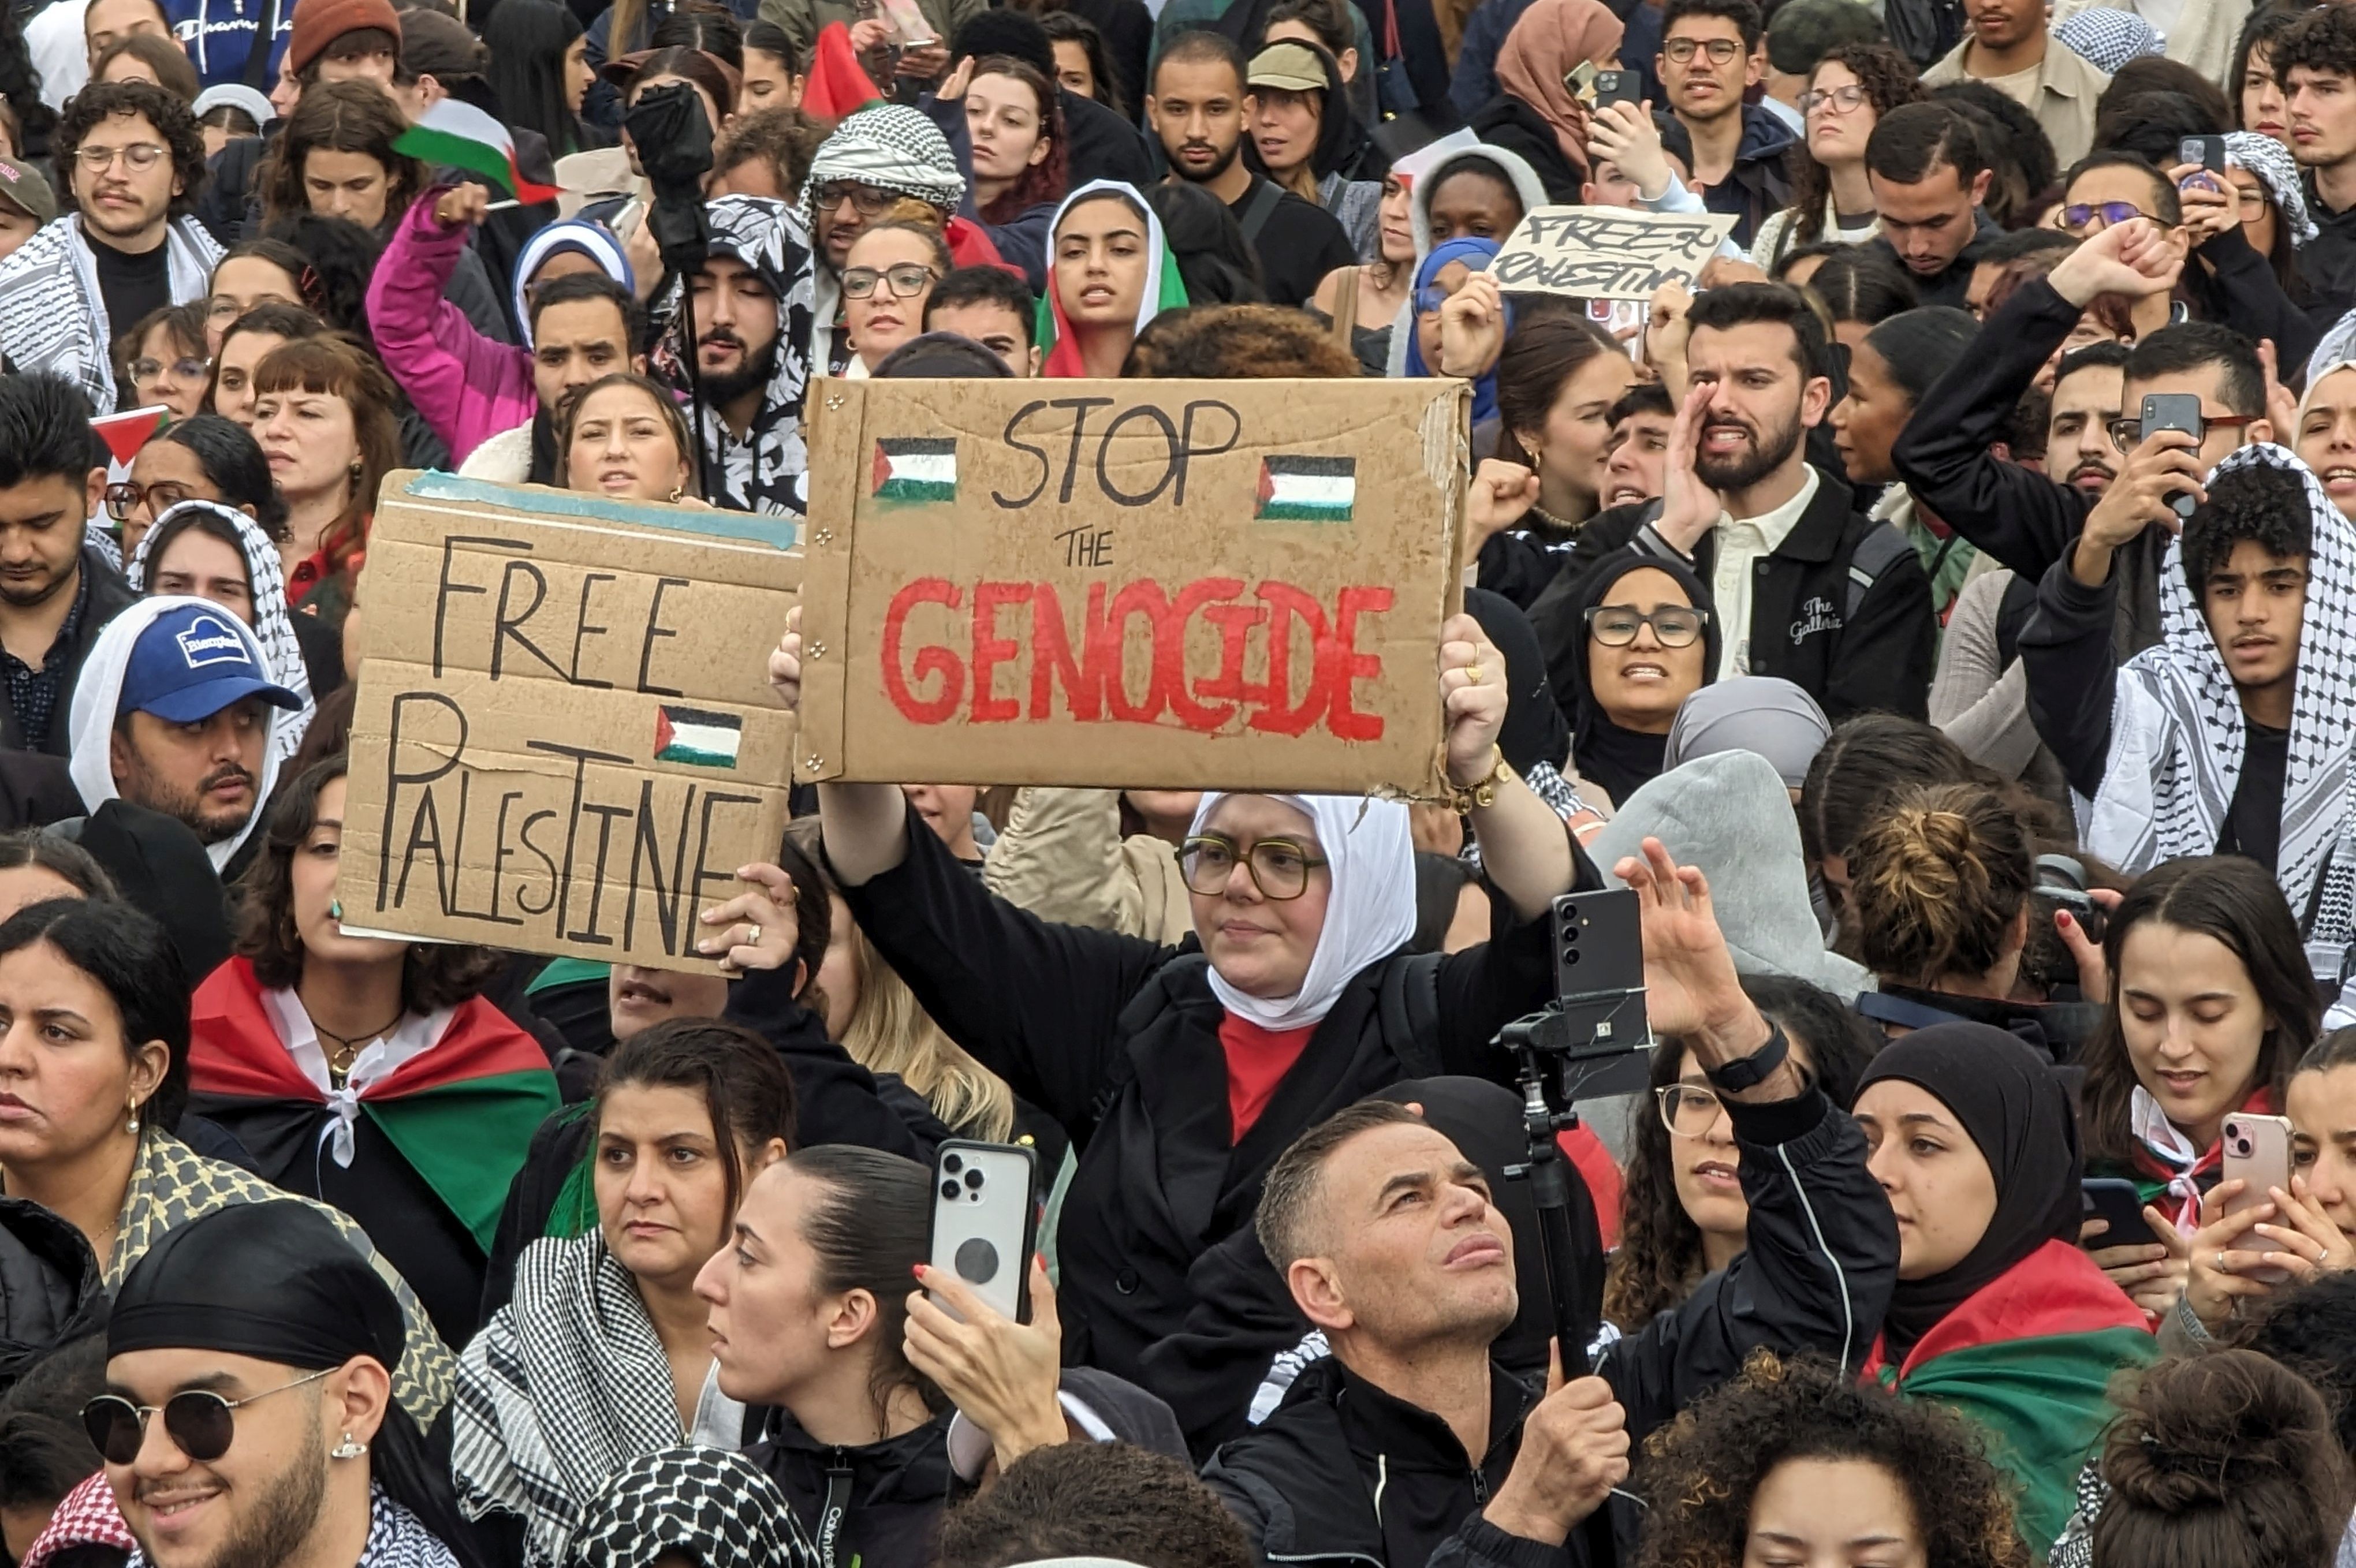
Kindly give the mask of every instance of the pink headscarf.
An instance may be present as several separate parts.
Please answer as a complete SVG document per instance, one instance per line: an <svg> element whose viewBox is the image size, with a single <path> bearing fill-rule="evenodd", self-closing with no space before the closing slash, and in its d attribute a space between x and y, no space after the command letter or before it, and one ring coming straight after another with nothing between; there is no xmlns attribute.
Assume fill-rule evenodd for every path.
<svg viewBox="0 0 2356 1568"><path fill-rule="evenodd" d="M1564 155L1581 170L1589 168L1586 107L1564 84L1563 78L1581 62L1615 57L1624 31L1622 24L1600 0L1536 0L1511 28L1498 54L1494 73L1504 89L1538 112L1553 128Z"/></svg>

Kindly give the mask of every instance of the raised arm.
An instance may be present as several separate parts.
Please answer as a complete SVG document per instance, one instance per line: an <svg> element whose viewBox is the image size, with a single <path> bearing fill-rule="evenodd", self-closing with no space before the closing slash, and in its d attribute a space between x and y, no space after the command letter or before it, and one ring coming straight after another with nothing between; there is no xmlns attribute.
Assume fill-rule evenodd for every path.
<svg viewBox="0 0 2356 1568"><path fill-rule="evenodd" d="M526 352L483 336L461 308L444 297L475 222L488 200L483 187L472 183L431 189L420 197L400 222L369 282L366 304L374 347L391 375L458 463L487 436L530 419L537 400Z"/></svg>

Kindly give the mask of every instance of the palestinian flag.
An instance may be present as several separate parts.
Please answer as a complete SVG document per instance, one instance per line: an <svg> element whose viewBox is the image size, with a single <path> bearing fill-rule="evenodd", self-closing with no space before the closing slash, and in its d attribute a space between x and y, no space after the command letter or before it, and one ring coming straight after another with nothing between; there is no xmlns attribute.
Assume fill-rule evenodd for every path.
<svg viewBox="0 0 2356 1568"><path fill-rule="evenodd" d="M117 464L127 466L145 443L170 421L170 410L161 404L123 412L94 418L90 421L92 429L99 434Z"/></svg>
<svg viewBox="0 0 2356 1568"><path fill-rule="evenodd" d="M1355 457L1271 454L1262 459L1254 517L1258 520L1329 523L1352 521L1355 498Z"/></svg>
<svg viewBox="0 0 2356 1568"><path fill-rule="evenodd" d="M556 1082L541 1047L479 996L455 1008L438 1041L359 1091L359 1110L487 1253L508 1191L538 1125L561 1104ZM326 1095L295 1062L280 1033L273 1009L290 1003L266 995L247 959L234 956L208 976L192 997L191 1108L227 1128L256 1158L259 1174L293 1192L316 1197L336 1117ZM380 1246L402 1250L379 1235ZM353 1214L367 1228L369 1215Z"/></svg>
<svg viewBox="0 0 2356 1568"><path fill-rule="evenodd" d="M871 468L871 495L881 501L911 503L955 501L957 487L957 445L955 438L878 438Z"/></svg>
<svg viewBox="0 0 2356 1568"><path fill-rule="evenodd" d="M1964 1301L1915 1346L1898 1368L1882 1364L1879 1349L1866 1372L1901 1394L1941 1403L1975 1421L1988 1439L1991 1457L2020 1488L2018 1520L2024 1541L2049 1543L2058 1538L2074 1508L2074 1479L2115 1413L2106 1389L2114 1373L2158 1360L2158 1344L2142 1313L2076 1246L2053 1239Z"/></svg>
<svg viewBox="0 0 2356 1568"><path fill-rule="evenodd" d="M1132 332L1140 332L1162 311L1185 307L1190 303L1174 259L1170 254L1159 219L1135 187L1118 180L1093 180L1068 194L1049 224L1050 250L1066 214L1080 202L1109 196L1122 199L1139 219L1147 240L1147 283L1136 311ZM1055 290L1051 268L1049 285L1037 305L1036 339L1044 353L1043 377L1077 379L1086 375L1077 342L1071 334L1064 306Z"/></svg>
<svg viewBox="0 0 2356 1568"><path fill-rule="evenodd" d="M731 770L736 765L742 737L743 719L737 714L664 704L658 709L654 742L654 760Z"/></svg>
<svg viewBox="0 0 2356 1568"><path fill-rule="evenodd" d="M480 175L506 188L518 202L528 205L556 200L561 190L526 178L516 162L514 140L507 126L485 112L458 99L444 97L438 100L392 142L393 150L417 158L432 166L455 166Z"/></svg>
<svg viewBox="0 0 2356 1568"><path fill-rule="evenodd" d="M816 38L799 106L804 112L822 121L834 122L881 100L883 95L862 68L851 43L848 24L837 20L823 27Z"/></svg>

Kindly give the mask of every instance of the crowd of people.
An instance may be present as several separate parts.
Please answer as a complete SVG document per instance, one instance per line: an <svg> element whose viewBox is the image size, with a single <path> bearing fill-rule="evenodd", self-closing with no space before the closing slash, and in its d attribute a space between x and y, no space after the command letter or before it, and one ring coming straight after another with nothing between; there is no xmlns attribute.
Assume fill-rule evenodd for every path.
<svg viewBox="0 0 2356 1568"><path fill-rule="evenodd" d="M2280 0L49 0L0 13L0 1525L17 1568L983 1568L1080 1560L1144 1568L1885 1565L1889 1568L2324 1568L2356 1552L2356 7ZM1368 376L1468 382L1461 600L1401 696L1441 716L1434 799L924 781L803 785L782 840L701 909L691 971L409 939L346 922L337 875L379 494L404 468L582 494L565 507L758 511L798 538L812 491L805 414L829 378L1281 379L1312 419ZM1560 901L1632 891L1650 1041L1543 1160L1506 1028L1560 1001ZM1633 300L1506 292L1490 265L1532 212L1576 206L1727 220L1700 273ZM974 1143L1027 1150L1039 1221L1012 1315L936 1262L937 1164ZM786 605L735 633L793 709L809 649ZM491 128L502 149L455 165L454 124Z"/></svg>

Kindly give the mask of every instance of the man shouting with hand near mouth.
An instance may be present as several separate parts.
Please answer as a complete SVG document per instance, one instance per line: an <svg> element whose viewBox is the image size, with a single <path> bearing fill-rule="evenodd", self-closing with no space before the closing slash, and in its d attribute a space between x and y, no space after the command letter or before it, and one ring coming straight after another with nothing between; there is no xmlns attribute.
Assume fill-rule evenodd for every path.
<svg viewBox="0 0 2356 1568"><path fill-rule="evenodd" d="M1552 665L1588 631L1578 621L1579 585L1607 555L1622 551L1679 559L1710 584L1722 635L1719 678L1746 674L1782 677L1805 688L1836 721L1856 712L1880 709L1924 718L1935 628L1929 581L1904 535L1861 514L1846 482L1807 463L1805 432L1825 420L1831 400L1826 338L1798 291L1775 283L1746 283L1707 291L1691 308L1688 350L1690 389L1671 430L1661 501L1608 510L1588 523L1562 571L1530 612Z"/></svg>

